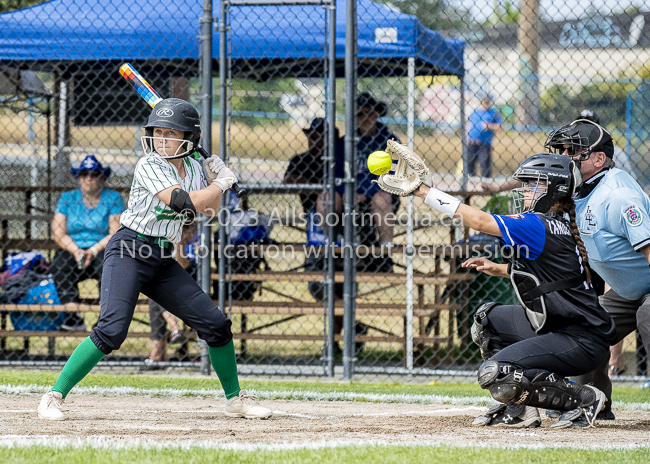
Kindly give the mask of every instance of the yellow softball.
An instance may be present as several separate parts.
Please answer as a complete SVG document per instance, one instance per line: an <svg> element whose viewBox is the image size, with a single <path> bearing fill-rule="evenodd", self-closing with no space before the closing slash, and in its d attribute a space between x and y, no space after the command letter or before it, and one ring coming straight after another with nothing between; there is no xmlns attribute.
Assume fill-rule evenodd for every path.
<svg viewBox="0 0 650 464"><path fill-rule="evenodd" d="M385 151L375 151L368 156L367 163L368 167L371 173L377 175L381 175L385 174L389 172L392 166L392 159L390 155Z"/></svg>

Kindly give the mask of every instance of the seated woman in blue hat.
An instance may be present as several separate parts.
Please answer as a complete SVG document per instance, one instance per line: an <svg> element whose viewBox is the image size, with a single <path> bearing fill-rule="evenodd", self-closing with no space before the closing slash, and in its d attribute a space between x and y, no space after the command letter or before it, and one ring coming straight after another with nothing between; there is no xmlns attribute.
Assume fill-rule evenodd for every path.
<svg viewBox="0 0 650 464"><path fill-rule="evenodd" d="M111 236L118 230L120 215L125 209L124 203L119 193L103 187L111 172L110 167L105 167L92 155L87 155L78 168L71 167L71 174L78 180L79 188L62 194L58 203L52 223L52 233L54 241L61 249L57 251L52 262L52 273L61 304L79 302L79 282L88 279L95 279L101 283L101 278L104 250ZM77 331L85 331L86 327L83 320L79 314L71 313L60 330Z"/></svg>

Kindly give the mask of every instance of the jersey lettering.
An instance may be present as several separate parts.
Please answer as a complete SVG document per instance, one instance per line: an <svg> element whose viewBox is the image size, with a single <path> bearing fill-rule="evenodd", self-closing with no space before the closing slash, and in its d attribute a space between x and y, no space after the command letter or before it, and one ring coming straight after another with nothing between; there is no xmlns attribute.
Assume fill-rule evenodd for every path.
<svg viewBox="0 0 650 464"><path fill-rule="evenodd" d="M591 209L588 205L587 208L584 218L588 225L592 227L596 227L597 223L596 222L596 218Z"/></svg>
<svg viewBox="0 0 650 464"><path fill-rule="evenodd" d="M549 229L552 234L557 235L572 235L566 223L560 221L554 220L548 220Z"/></svg>

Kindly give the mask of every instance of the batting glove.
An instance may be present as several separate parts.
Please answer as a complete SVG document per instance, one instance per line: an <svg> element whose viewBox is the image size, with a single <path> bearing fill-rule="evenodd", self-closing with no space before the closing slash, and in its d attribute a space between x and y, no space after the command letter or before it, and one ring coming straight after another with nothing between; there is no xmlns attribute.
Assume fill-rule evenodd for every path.
<svg viewBox="0 0 650 464"><path fill-rule="evenodd" d="M225 168L225 163L216 155L212 155L212 156L204 160L204 172L205 172L208 184L212 183L216 179L219 172L224 166Z"/></svg>
<svg viewBox="0 0 650 464"><path fill-rule="evenodd" d="M233 172L228 168L224 166L220 170L216 178L211 182L221 188L222 191L224 192L232 187L238 181Z"/></svg>

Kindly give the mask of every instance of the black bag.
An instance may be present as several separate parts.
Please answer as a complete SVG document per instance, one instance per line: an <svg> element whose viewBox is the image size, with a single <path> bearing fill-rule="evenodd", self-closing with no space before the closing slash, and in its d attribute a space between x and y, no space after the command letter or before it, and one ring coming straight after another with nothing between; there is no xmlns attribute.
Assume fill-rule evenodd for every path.
<svg viewBox="0 0 650 464"><path fill-rule="evenodd" d="M226 267L226 274L253 274L267 267L260 248L253 250L250 245L259 245L276 243L269 238L273 225L270 217L250 209L243 210L237 209L230 212L229 223L225 226L229 245L225 251ZM249 281L235 281L226 283L225 293L228 300L232 295L232 301L249 301L253 299L256 291L261 288L261 282ZM218 268L219 262L218 231L215 236L214 258ZM213 298L218 298L218 279L213 284Z"/></svg>

